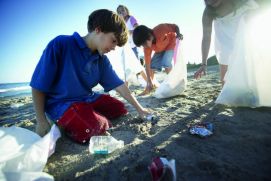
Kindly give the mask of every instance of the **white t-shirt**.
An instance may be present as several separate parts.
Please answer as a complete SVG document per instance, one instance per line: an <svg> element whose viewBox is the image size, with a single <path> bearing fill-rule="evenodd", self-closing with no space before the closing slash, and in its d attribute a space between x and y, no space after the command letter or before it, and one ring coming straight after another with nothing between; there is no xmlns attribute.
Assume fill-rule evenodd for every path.
<svg viewBox="0 0 271 181"><path fill-rule="evenodd" d="M129 31L133 31L135 29L134 26L136 24L138 24L136 19L132 16L131 15L127 21L126 20L126 25ZM131 47L132 48L136 47L136 46L133 41L132 37L133 36L129 34L128 41Z"/></svg>

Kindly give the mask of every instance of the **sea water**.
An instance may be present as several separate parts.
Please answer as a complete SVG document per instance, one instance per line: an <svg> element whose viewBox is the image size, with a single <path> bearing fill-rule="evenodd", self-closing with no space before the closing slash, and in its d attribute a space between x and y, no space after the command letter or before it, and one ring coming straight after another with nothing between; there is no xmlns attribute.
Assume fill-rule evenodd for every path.
<svg viewBox="0 0 271 181"><path fill-rule="evenodd" d="M24 82L22 83L4 83L0 84L0 98L8 97L12 97L23 96L31 95L31 87L29 86L29 82Z"/></svg>

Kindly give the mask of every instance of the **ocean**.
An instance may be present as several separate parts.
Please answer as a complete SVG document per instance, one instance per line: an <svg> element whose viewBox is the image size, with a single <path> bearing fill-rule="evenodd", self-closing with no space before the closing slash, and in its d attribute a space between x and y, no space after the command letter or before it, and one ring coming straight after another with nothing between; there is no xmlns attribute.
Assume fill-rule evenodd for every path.
<svg viewBox="0 0 271 181"><path fill-rule="evenodd" d="M11 97L17 97L31 95L31 87L29 86L29 82L25 82L21 83L4 83L0 84L0 98Z"/></svg>

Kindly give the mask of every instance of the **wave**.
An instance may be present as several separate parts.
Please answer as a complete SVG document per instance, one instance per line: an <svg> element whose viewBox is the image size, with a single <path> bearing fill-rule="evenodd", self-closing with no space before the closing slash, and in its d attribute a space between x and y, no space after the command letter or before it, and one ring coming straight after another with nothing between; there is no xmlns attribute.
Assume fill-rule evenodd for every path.
<svg viewBox="0 0 271 181"><path fill-rule="evenodd" d="M29 90L32 88L29 86L21 86L19 87L10 88L4 89L0 89L0 93L9 92L18 91L22 91Z"/></svg>

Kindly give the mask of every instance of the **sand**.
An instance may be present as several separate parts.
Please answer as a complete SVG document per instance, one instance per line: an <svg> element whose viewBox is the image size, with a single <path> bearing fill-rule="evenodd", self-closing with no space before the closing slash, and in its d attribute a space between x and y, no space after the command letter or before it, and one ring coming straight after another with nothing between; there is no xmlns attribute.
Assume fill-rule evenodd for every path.
<svg viewBox="0 0 271 181"><path fill-rule="evenodd" d="M152 180L148 167L154 157L165 157L176 161L177 180L271 180L271 108L237 108L214 104L221 88L219 81L218 66L210 68L209 74L200 80L195 80L191 77L188 78L188 88L182 95L166 99L157 99L152 96L138 97L139 102L146 107L151 109L159 119L155 125L138 118L134 108L127 104L130 113L126 116L116 120L112 120L113 128L111 135L117 139L123 140L125 144L124 148L107 155L91 155L88 150L88 145L80 145L70 140L64 135L58 140L55 152L49 159L44 171L54 176L56 180ZM8 126L15 125L34 130L35 120L31 97L2 99L0 105L1 126ZM212 122L214 126L214 135L204 138L189 134L188 127L202 121ZM136 95L143 91L140 86L129 86ZM23 106L10 108L11 104L23 103Z"/></svg>

